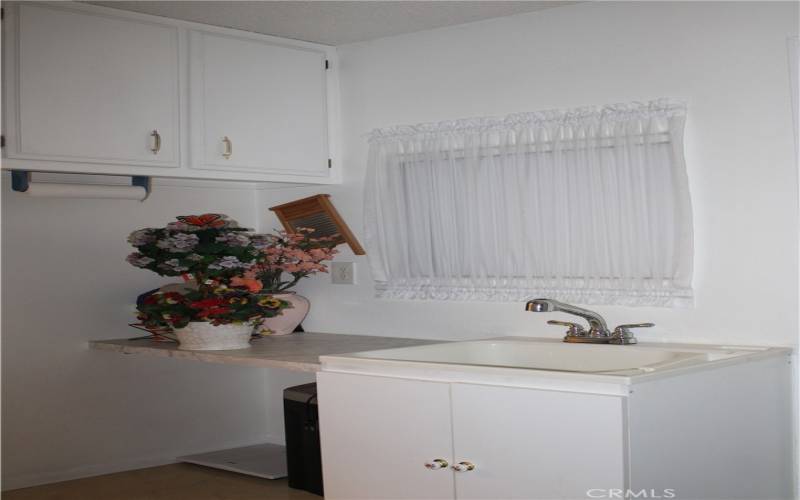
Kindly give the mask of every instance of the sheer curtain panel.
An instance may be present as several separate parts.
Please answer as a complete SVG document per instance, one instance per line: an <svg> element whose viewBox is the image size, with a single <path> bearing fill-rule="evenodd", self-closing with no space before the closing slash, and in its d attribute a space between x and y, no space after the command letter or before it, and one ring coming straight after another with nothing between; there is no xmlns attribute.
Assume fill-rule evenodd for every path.
<svg viewBox="0 0 800 500"><path fill-rule="evenodd" d="M504 118L479 118L376 130L371 133L365 196L365 240L378 295L385 298L520 301L539 295L577 303L658 306L684 306L692 304L691 282L693 249L691 208L683 150L685 104L664 99L657 101L509 115Z"/></svg>

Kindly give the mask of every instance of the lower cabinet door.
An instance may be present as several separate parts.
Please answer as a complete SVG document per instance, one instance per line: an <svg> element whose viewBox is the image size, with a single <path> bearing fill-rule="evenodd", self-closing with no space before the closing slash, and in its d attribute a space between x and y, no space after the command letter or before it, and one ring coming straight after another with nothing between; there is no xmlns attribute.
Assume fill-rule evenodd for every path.
<svg viewBox="0 0 800 500"><path fill-rule="evenodd" d="M455 475L456 497L460 499L577 499L608 496L607 489L624 488L625 480L623 401L620 397L461 384L452 384L454 463L466 462Z"/></svg>
<svg viewBox="0 0 800 500"><path fill-rule="evenodd" d="M452 437L449 384L379 377L321 372L317 375L324 488L326 500L383 499L421 500L454 499L454 473L449 467L452 462Z"/></svg>

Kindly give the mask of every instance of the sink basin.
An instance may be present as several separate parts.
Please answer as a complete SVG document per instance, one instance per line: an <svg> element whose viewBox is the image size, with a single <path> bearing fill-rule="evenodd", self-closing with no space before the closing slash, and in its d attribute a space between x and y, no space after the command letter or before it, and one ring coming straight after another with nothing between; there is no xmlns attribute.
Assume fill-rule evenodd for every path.
<svg viewBox="0 0 800 500"><path fill-rule="evenodd" d="M712 370L731 364L754 362L774 356L790 356L791 349L775 347L675 344L644 342L634 345L568 344L554 338L499 337L481 340L450 342L363 352L320 356L322 371L426 380L453 383L468 383L623 396L631 395L631 386L658 378L676 376L690 372Z"/></svg>
<svg viewBox="0 0 800 500"><path fill-rule="evenodd" d="M666 346L631 346L576 344L566 344L558 342L516 339L494 339L490 340L456 342L356 353L349 356L360 358L412 362L528 369L537 370L628 375L633 371L637 373L650 372L670 367L701 363L734 357L751 352L747 350L736 350L692 348L677 348Z"/></svg>

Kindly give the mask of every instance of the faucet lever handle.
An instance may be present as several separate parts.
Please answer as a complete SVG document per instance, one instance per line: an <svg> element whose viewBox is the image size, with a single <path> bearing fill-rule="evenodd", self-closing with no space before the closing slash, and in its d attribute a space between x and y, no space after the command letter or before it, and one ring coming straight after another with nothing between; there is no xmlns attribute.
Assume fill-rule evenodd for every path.
<svg viewBox="0 0 800 500"><path fill-rule="evenodd" d="M621 331L626 330L632 328L637 328L654 327L655 325L654 323L648 322L647 323L625 324L620 325L615 328L615 331Z"/></svg>
<svg viewBox="0 0 800 500"><path fill-rule="evenodd" d="M572 322L561 321L555 320L548 320L548 324L554 325L567 326L568 330L567 335L572 336L577 336L585 334L585 330L583 326L579 324Z"/></svg>
<svg viewBox="0 0 800 500"><path fill-rule="evenodd" d="M637 340L630 330L632 328L638 328L651 327L655 326L654 323L638 323L636 324L623 324L616 327L613 332L609 342L615 344L627 345L636 344Z"/></svg>

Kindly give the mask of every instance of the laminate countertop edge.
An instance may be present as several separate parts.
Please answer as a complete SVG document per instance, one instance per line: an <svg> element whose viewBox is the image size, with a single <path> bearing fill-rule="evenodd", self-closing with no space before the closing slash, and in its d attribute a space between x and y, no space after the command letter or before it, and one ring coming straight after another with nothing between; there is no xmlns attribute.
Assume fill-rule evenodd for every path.
<svg viewBox="0 0 800 500"><path fill-rule="evenodd" d="M127 339L95 340L89 341L89 347L94 350L113 352L124 354L139 354L214 363L263 368L278 368L301 372L315 372L320 370L319 356L330 355L431 344L445 342L433 340L376 336L304 332L283 336L269 336L254 340L250 349L219 351L200 351L180 350L175 343L153 341L146 339L131 340Z"/></svg>

